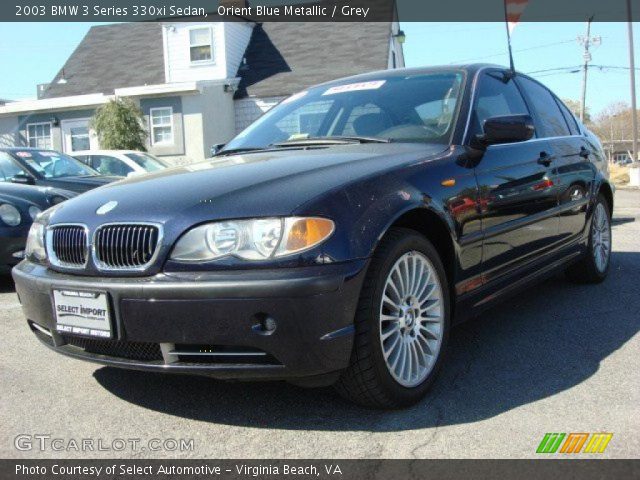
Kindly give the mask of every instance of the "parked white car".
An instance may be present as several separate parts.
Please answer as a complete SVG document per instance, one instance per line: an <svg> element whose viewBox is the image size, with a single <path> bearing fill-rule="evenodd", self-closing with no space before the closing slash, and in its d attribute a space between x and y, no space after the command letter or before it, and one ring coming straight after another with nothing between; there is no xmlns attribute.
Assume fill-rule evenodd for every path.
<svg viewBox="0 0 640 480"><path fill-rule="evenodd" d="M77 159L101 173L102 175L119 176L124 177L152 172L164 169L170 166L168 163L146 152L135 151L131 150L94 150L90 151L82 151L74 152L73 156Z"/></svg>

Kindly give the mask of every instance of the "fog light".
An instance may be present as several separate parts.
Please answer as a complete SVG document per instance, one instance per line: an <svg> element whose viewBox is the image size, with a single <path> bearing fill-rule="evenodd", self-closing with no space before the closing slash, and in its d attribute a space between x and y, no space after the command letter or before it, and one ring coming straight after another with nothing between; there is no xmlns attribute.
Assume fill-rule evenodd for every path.
<svg viewBox="0 0 640 480"><path fill-rule="evenodd" d="M262 321L262 325L264 330L270 332L275 330L277 326L277 324L275 320L271 317L267 316Z"/></svg>

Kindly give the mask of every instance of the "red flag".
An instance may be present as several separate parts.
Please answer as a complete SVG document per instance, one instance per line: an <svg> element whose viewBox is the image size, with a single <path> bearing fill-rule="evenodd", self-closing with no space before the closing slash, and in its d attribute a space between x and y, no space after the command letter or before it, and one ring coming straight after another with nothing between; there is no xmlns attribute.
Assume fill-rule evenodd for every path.
<svg viewBox="0 0 640 480"><path fill-rule="evenodd" d="M505 9L506 19L509 31L509 33L512 33L518 22L528 3L528 0L505 0Z"/></svg>

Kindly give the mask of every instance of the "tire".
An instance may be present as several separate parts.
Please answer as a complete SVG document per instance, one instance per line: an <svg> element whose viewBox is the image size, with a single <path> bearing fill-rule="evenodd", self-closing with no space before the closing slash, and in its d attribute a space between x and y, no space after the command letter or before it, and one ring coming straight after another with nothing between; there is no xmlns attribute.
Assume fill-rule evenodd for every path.
<svg viewBox="0 0 640 480"><path fill-rule="evenodd" d="M381 241L373 256L363 285L355 318L355 339L349 367L343 371L338 381L334 386L343 397L362 406L389 409L412 405L424 397L435 379L442 362L446 348L450 325L450 294L445 270L437 251L425 237L410 229L392 228ZM399 272L409 272L410 265L414 266L415 275L404 281L411 287L404 290L415 292L407 305L402 304L389 282L399 282ZM388 300L383 304L383 295L386 291L394 300L396 307L392 307ZM391 367L395 359L395 370ZM404 357L405 365L401 366Z"/></svg>
<svg viewBox="0 0 640 480"><path fill-rule="evenodd" d="M610 259L612 247L611 224L610 211L608 203L605 197L600 193L594 206L589 233L588 246L586 254L576 263L566 269L566 274L569 279L577 283L600 283L606 278L610 267ZM604 255L603 260L596 258L601 255Z"/></svg>

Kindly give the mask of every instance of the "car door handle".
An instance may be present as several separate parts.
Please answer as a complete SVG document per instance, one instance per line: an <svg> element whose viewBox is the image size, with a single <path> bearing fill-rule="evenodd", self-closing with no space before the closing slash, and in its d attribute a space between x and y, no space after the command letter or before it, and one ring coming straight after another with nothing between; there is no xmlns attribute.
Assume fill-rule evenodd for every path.
<svg viewBox="0 0 640 480"><path fill-rule="evenodd" d="M551 163L553 161L554 157L543 151L544 152L541 152L539 157L537 161L537 163L546 167L548 167Z"/></svg>
<svg viewBox="0 0 640 480"><path fill-rule="evenodd" d="M584 147L581 147L579 154L579 156L585 159L587 159L591 153L590 150L589 150L583 146Z"/></svg>

